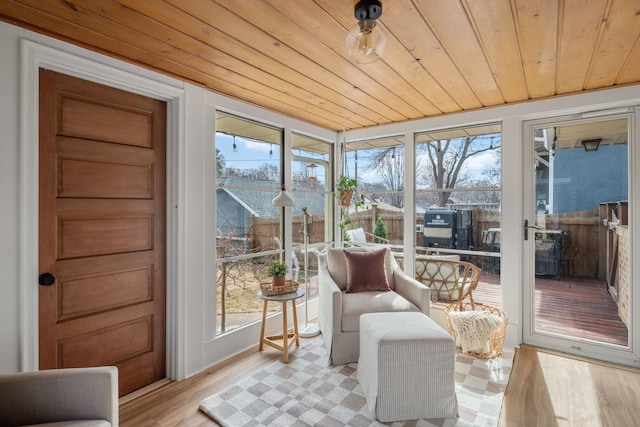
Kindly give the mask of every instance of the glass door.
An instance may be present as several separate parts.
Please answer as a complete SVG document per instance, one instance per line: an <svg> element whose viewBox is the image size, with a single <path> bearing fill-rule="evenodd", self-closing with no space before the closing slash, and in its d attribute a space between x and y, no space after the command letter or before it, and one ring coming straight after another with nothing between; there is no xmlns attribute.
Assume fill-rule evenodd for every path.
<svg viewBox="0 0 640 427"><path fill-rule="evenodd" d="M528 200L525 207L524 235L525 272L525 342L588 357L617 361L630 357L631 300L629 211L629 139L631 118L627 116L528 124L527 129L531 145L527 161L531 179Z"/></svg>

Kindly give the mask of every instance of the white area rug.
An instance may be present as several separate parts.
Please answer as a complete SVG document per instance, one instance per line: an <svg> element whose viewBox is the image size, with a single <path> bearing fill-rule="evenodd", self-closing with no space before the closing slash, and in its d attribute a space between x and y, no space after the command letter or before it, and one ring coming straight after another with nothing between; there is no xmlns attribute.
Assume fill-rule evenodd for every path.
<svg viewBox="0 0 640 427"><path fill-rule="evenodd" d="M219 393L201 401L200 409L218 423L225 427L258 426L320 426L324 427L339 426L462 426L497 426L504 393L512 367L513 351L504 351L500 357L490 360L477 359L461 354L456 354L456 393L459 405L459 418L410 421L402 423L383 424L375 420L368 411L362 390L356 378L357 363L329 367L327 353L320 339L296 349L291 355L289 363L276 362L253 375Z"/></svg>

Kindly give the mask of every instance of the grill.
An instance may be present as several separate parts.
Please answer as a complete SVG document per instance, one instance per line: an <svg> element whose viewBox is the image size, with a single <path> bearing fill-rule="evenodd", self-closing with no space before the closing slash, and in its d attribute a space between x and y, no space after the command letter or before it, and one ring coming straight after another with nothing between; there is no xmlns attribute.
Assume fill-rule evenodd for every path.
<svg viewBox="0 0 640 427"><path fill-rule="evenodd" d="M423 228L424 244L426 247L468 250L473 248L473 235L472 210L430 210L424 213L424 224Z"/></svg>

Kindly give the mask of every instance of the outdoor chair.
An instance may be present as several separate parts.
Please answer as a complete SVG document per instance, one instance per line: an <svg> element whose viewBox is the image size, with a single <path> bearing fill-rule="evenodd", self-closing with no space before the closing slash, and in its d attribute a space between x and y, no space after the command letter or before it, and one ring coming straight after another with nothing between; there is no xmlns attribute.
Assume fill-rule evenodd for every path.
<svg viewBox="0 0 640 427"><path fill-rule="evenodd" d="M390 240L379 237L372 233L367 232L361 227L349 230L345 232L349 239L346 243L355 246L377 245L381 243L384 244L389 244ZM370 242L366 241L369 237Z"/></svg>
<svg viewBox="0 0 640 427"><path fill-rule="evenodd" d="M460 256L453 254L448 255L438 254L436 255L417 255L415 261L415 279L429 287L435 300L446 302L457 302L461 303L465 298L469 297L471 304L475 304L472 293L472 291L476 289L482 270L470 262L460 261ZM394 256L402 268L404 260L403 253L394 253Z"/></svg>
<svg viewBox="0 0 640 427"><path fill-rule="evenodd" d="M415 268L416 272L415 276L418 281L427 285L436 296L438 301L451 302L461 302L468 297L473 305L474 303L472 292L477 286L482 270L473 264L468 262L433 256L417 256Z"/></svg>

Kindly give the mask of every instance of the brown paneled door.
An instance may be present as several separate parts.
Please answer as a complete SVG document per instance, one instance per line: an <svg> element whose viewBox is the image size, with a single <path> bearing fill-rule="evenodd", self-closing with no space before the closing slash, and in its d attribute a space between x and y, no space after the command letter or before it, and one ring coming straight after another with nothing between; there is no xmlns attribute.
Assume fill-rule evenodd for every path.
<svg viewBox="0 0 640 427"><path fill-rule="evenodd" d="M41 369L113 365L119 368L120 396L124 395L165 377L166 262L165 247L165 158L166 106L163 102L49 71L41 70L39 112L39 363Z"/></svg>

